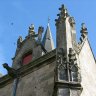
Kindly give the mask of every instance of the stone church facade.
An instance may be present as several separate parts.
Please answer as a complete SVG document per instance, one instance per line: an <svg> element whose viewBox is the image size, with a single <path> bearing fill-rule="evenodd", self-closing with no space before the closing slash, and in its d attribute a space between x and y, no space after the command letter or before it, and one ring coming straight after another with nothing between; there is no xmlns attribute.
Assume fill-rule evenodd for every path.
<svg viewBox="0 0 96 96"><path fill-rule="evenodd" d="M84 23L82 23L81 29L81 33L80 42L77 42L76 37L75 22L74 18L69 15L64 5L62 5L60 9L59 7L60 13L56 16L58 16L56 20L56 47L54 50L54 45L49 23L48 24L45 34L42 41L42 34L44 30L44 29L41 25L38 29L38 34L36 34L34 29L34 25L31 25L29 28L28 34L23 41L22 36L19 37L17 41L17 47L14 58L12 58L13 62L12 67L9 67L7 63L4 63L3 66L8 72L8 74L2 77L0 77L0 96L96 96L96 61L91 48L88 38L88 34L87 29Z"/></svg>

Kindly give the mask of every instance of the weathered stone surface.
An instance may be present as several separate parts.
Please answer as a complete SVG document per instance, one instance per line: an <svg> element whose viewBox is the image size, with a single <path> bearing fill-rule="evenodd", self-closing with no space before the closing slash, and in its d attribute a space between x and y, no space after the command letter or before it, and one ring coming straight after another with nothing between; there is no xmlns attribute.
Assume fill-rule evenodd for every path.
<svg viewBox="0 0 96 96"><path fill-rule="evenodd" d="M33 51L32 48L33 50L34 46L36 46L35 42L36 41L31 38L28 38L30 39L26 39L25 42L24 40L21 47L16 54L14 60L13 58L13 63L12 67L16 69L20 68L21 67L23 55L29 52L29 51Z"/></svg>
<svg viewBox="0 0 96 96"><path fill-rule="evenodd" d="M41 56L42 55L42 51L41 46L36 43L36 40L31 37L27 38L23 41L21 48L17 51L19 52L16 52L15 59L14 57L12 67L16 69L20 68L22 65L22 61L23 57L26 53L31 52L32 53L32 57L35 57L33 58L32 59L32 60L37 58Z"/></svg>
<svg viewBox="0 0 96 96"><path fill-rule="evenodd" d="M70 96L70 89L68 88L61 88L59 89L58 90L58 94L57 92L58 95L56 96Z"/></svg>
<svg viewBox="0 0 96 96"><path fill-rule="evenodd" d="M82 82L81 82L83 89L81 96L96 96L96 74L95 76L96 72L96 63L91 50L88 40L86 40L84 45L83 46L83 47L79 55L79 57L81 72Z"/></svg>
<svg viewBox="0 0 96 96"><path fill-rule="evenodd" d="M55 62L52 62L51 64L43 66L39 69L27 75L19 80L19 82L17 90L17 96L52 96L54 87L54 68Z"/></svg>
<svg viewBox="0 0 96 96"><path fill-rule="evenodd" d="M12 96L13 87L13 83L12 83L10 84L9 84L6 86L2 88L0 88L0 96Z"/></svg>
<svg viewBox="0 0 96 96"><path fill-rule="evenodd" d="M77 89L73 90L75 89L72 90L71 88L70 92L70 96L80 96L81 92L80 90L75 90Z"/></svg>
<svg viewBox="0 0 96 96"><path fill-rule="evenodd" d="M30 73L27 75L21 78L19 78L19 82L17 88L16 96L52 96L54 88L54 73L55 63L56 63L55 61L51 61L50 63L48 62L44 62L46 63L42 65L35 70L31 73ZM13 92L13 82L0 89L0 96L11 96Z"/></svg>

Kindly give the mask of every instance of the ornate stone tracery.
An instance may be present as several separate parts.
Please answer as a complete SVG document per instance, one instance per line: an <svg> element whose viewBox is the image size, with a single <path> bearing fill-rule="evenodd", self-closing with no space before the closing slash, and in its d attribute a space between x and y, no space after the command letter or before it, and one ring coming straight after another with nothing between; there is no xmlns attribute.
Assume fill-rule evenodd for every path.
<svg viewBox="0 0 96 96"><path fill-rule="evenodd" d="M67 80L67 64L66 59L64 55L64 51L63 48L59 48L61 49L58 49L57 56L57 63L58 75L58 79L61 80Z"/></svg>
<svg viewBox="0 0 96 96"><path fill-rule="evenodd" d="M70 77L70 81L72 81L79 82L80 80L80 75L79 70L80 68L78 66L75 52L74 51L72 48L69 48L69 56L68 54L69 58L69 67Z"/></svg>
<svg viewBox="0 0 96 96"><path fill-rule="evenodd" d="M68 80L72 82L80 82L81 81L79 69L80 71L80 69L77 63L76 55L73 49L71 48L69 48L69 56L68 54L69 58L69 62L65 57L63 48L61 48L57 50L57 62L58 76L58 80Z"/></svg>

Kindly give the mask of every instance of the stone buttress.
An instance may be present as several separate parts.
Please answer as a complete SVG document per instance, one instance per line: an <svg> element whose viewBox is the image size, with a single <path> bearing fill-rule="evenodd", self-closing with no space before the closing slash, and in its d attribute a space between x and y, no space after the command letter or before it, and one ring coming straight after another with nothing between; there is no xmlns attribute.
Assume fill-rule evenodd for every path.
<svg viewBox="0 0 96 96"><path fill-rule="evenodd" d="M60 12L61 13L57 15L58 17L59 18L55 20L56 22L56 66L55 73L56 71L55 78L55 87L54 96L80 96L82 90L81 83L81 77L79 65L78 58L76 54L76 52L74 48L74 43L76 43L76 38L75 23L74 18L69 16L68 12L67 11L67 10L63 4L61 8L59 8Z"/></svg>

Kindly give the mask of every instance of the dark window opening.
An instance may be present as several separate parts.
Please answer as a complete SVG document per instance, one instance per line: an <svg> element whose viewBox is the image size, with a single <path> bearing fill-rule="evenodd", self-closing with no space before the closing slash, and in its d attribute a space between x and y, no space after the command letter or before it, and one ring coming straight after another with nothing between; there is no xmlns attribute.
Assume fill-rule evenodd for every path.
<svg viewBox="0 0 96 96"><path fill-rule="evenodd" d="M22 61L23 65L25 65L31 62L32 60L32 53L29 53L24 56Z"/></svg>

